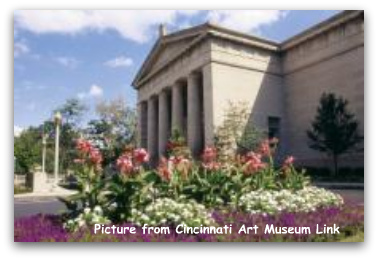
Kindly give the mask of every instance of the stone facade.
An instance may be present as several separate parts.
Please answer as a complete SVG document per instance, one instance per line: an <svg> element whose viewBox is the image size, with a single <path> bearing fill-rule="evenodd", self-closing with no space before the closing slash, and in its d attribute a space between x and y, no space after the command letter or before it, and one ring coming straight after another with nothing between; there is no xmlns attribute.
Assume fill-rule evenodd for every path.
<svg viewBox="0 0 378 260"><path fill-rule="evenodd" d="M322 92L333 92L341 95L349 100L351 110L356 114L362 134L364 130L364 21L363 11L345 11L314 27L282 43L277 43L227 29L211 24L202 25L167 35L161 35L135 78L133 85L138 90L139 145L148 149L152 157L156 159L163 154L172 128L177 127L183 132L193 153L198 155L204 146L212 143L216 127L222 124L225 110L230 102L242 102L248 105L250 112L250 119L258 127L278 137L281 141L281 151L295 155L303 164L313 164L326 163L322 155L308 148L306 134L315 113ZM363 152L348 155L348 162L363 166Z"/></svg>

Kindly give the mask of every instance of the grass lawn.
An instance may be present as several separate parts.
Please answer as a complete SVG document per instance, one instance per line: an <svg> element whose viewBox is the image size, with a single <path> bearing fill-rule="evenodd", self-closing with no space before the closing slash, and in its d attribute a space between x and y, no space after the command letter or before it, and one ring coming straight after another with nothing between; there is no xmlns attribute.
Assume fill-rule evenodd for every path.
<svg viewBox="0 0 378 260"><path fill-rule="evenodd" d="M339 241L340 242L364 242L364 232L360 232L355 235L350 237L345 238Z"/></svg>

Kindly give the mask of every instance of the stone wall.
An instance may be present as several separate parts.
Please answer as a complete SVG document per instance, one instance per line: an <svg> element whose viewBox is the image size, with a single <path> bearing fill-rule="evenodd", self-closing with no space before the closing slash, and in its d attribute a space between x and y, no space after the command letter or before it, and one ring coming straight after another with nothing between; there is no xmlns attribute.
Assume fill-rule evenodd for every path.
<svg viewBox="0 0 378 260"><path fill-rule="evenodd" d="M285 119L284 98L283 79L281 75L281 67L280 58L277 52L265 50L265 49L237 45L230 42L217 40L212 42L212 47L211 58L213 93L213 123L215 127L221 125L223 121L225 113L229 106L230 101L235 104L240 103L246 103L251 112L250 120L255 126L264 131L268 131L268 117L278 117L281 121L281 134L280 139L284 141L284 129ZM282 142L282 147L284 146L284 142Z"/></svg>
<svg viewBox="0 0 378 260"><path fill-rule="evenodd" d="M325 156L309 148L307 142L306 130L309 129L317 108L321 94L325 92L332 92L342 96L350 102L349 107L358 119L361 133L364 133L364 43L363 14L354 19L350 20L320 34L286 50L283 57L283 67L285 91L285 105L287 113L288 130L288 142L289 152L299 159L303 164L320 166L329 164ZM363 151L359 153L348 154L343 164L363 166Z"/></svg>

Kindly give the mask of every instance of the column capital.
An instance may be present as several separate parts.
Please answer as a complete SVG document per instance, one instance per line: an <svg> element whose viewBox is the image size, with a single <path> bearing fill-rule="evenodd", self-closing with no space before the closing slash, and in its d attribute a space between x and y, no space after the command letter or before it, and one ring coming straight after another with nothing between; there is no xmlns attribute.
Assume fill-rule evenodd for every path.
<svg viewBox="0 0 378 260"><path fill-rule="evenodd" d="M187 75L188 79L197 79L201 76L201 72L199 71L192 71Z"/></svg>

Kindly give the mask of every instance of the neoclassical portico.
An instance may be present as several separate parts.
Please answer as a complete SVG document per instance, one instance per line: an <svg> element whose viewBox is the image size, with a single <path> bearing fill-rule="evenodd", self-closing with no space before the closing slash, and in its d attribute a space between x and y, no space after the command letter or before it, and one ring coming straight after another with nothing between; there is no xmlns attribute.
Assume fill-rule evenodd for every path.
<svg viewBox="0 0 378 260"><path fill-rule="evenodd" d="M156 159L159 155L163 155L166 151L166 145L174 128L178 129L186 138L189 146L194 155L198 155L201 151L204 145L205 136L204 127L205 118L204 117L204 89L203 72L200 70L192 72L185 76L177 78L178 79L159 91L151 95L147 99L141 100L138 104L139 115L140 147L147 147L152 158Z"/></svg>

